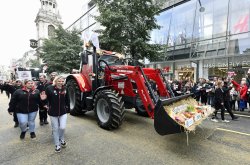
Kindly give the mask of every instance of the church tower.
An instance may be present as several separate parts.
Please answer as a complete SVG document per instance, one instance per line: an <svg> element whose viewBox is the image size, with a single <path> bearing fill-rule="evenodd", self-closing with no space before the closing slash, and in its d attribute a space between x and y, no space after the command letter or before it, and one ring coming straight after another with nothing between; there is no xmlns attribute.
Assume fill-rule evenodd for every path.
<svg viewBox="0 0 250 165"><path fill-rule="evenodd" d="M42 44L43 44L43 39L48 38L54 35L54 30L60 25L62 25L61 17L58 10L56 0L40 0L41 4L41 8L40 8L35 20L36 25L37 29L37 36L38 46L37 51L40 52Z"/></svg>

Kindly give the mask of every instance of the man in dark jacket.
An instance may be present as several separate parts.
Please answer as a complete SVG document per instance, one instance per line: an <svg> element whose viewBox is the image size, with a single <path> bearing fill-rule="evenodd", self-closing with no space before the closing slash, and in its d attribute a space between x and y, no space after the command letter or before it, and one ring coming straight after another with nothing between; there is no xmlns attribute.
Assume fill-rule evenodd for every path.
<svg viewBox="0 0 250 165"><path fill-rule="evenodd" d="M40 77L39 75L39 81L37 85L37 88L40 92L41 93L46 90L46 88L50 85L46 79L46 76L45 75L41 75ZM39 113L40 125L42 126L44 124L48 124L47 117L47 109L42 106L40 106L39 109Z"/></svg>
<svg viewBox="0 0 250 165"><path fill-rule="evenodd" d="M13 112L16 111L19 123L19 126L21 130L20 140L25 138L25 136L27 128L27 123L29 126L30 136L32 139L36 138L35 129L35 120L37 113L38 109L38 105L41 104L40 98L40 94L39 90L35 89L33 80L28 80L24 82L24 87L21 89L16 90L11 98L8 111L12 115Z"/></svg>

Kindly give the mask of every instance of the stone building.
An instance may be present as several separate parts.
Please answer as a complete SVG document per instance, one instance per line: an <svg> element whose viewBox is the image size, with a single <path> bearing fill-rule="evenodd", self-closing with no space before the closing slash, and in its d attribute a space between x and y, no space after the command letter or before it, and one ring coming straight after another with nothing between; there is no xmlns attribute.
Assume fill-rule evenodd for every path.
<svg viewBox="0 0 250 165"><path fill-rule="evenodd" d="M63 24L62 20L61 22L61 17L58 10L58 5L56 1L57 0L40 0L41 4L41 8L40 8L35 20L36 25L37 29L37 36L38 46L37 50L38 54L41 50L41 47L45 38L48 38L54 35L54 31L58 26Z"/></svg>

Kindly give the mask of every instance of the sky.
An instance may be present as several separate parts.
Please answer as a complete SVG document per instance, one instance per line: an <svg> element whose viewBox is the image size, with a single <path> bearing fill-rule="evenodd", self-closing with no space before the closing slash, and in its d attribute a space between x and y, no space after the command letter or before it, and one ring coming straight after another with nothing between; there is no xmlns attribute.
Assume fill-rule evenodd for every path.
<svg viewBox="0 0 250 165"><path fill-rule="evenodd" d="M37 14L41 6L40 0L5 0L1 1L0 10L0 23L1 21L0 28L0 65L4 65L6 66L10 65L11 59L16 58L21 58L26 51L32 50L29 45L30 39L37 39L37 34L35 20ZM86 4L86 0L56 0L58 5L59 12L62 18L63 26L65 29L70 25L76 20L84 13L83 9L83 5Z"/></svg>

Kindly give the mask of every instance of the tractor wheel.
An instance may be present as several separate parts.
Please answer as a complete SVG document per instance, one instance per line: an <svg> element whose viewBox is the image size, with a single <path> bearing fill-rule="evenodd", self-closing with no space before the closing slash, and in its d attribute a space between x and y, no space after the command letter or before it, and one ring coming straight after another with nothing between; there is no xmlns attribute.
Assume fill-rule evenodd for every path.
<svg viewBox="0 0 250 165"><path fill-rule="evenodd" d="M121 124L124 118L125 113L124 104L121 97L119 96L117 92L110 90L101 90L103 91L99 91L95 96L94 103L94 110L97 117L98 123L98 125L102 128L109 130L118 128Z"/></svg>
<svg viewBox="0 0 250 165"><path fill-rule="evenodd" d="M70 114L74 116L83 114L87 111L82 111L81 102L81 93L78 85L76 81L72 79L67 82L67 90L70 102L70 108L69 106L70 112Z"/></svg>
<svg viewBox="0 0 250 165"><path fill-rule="evenodd" d="M136 102L135 109L138 115L141 116L148 117L149 116L143 104L142 100L138 97L137 96Z"/></svg>

